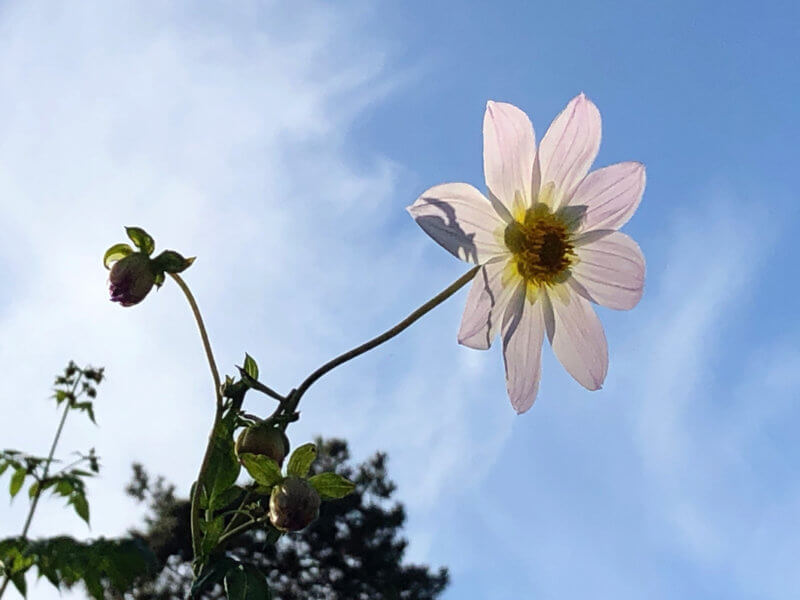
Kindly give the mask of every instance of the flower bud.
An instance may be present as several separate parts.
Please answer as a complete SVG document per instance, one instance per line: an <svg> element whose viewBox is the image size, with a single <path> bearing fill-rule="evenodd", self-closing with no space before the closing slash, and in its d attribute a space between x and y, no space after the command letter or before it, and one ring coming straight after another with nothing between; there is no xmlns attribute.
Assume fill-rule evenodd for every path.
<svg viewBox="0 0 800 600"><path fill-rule="evenodd" d="M244 430L239 434L235 446L237 456L247 453L266 456L273 459L280 467L289 450L289 443L285 434L270 424L259 423Z"/></svg>
<svg viewBox="0 0 800 600"><path fill-rule="evenodd" d="M152 288L156 280L156 275L151 266L149 256L137 252L124 257L112 266L109 276L111 300L119 303L124 307L135 305L142 301Z"/></svg>
<svg viewBox="0 0 800 600"><path fill-rule="evenodd" d="M318 517L321 498L315 489L305 480L291 475L272 489L269 505L269 515L270 521L275 528L281 531L297 531L306 527Z"/></svg>

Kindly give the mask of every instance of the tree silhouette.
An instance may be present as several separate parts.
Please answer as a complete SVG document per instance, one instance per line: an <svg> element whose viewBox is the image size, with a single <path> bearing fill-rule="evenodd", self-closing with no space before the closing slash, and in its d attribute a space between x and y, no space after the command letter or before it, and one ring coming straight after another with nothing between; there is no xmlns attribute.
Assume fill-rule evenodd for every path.
<svg viewBox="0 0 800 600"><path fill-rule="evenodd" d="M226 550L231 556L257 566L267 575L274 600L436 600L450 581L446 567L432 573L428 566L403 564L407 542L398 535L406 519L403 505L391 499L396 487L387 477L385 453L377 453L358 466L351 466L347 443L339 439L323 440L317 439L318 457L311 472L334 471L356 483L354 492L342 499L323 503L319 518L303 531L283 536L276 544L267 543L266 531L251 531L235 539ZM156 556L159 567L153 576L138 581L131 593L132 598L140 600L164 600L188 597L192 582L190 561L192 556L189 525L189 500L175 497L174 487L160 477L152 480L141 465L134 465L133 480L126 491L149 506L143 531L135 532L146 540ZM204 599L225 598L221 586L205 593Z"/></svg>

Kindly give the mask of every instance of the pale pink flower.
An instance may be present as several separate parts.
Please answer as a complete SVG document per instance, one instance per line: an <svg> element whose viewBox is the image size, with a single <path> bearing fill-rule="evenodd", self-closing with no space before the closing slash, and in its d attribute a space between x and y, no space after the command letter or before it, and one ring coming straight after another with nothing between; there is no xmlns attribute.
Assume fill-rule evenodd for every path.
<svg viewBox="0 0 800 600"><path fill-rule="evenodd" d="M466 183L441 184L424 192L408 210L422 229L444 248L462 260L482 265L469 291L458 337L459 343L475 349L488 349L498 331L502 336L508 395L516 412L528 411L536 398L540 377L541 353L545 331L559 361L578 382L591 391L600 388L607 374L608 354L605 334L590 302L614 309L631 309L639 302L644 288L645 260L636 242L617 230L629 220L641 200L645 184L645 166L636 162L619 163L588 173L600 147L601 119L597 107L581 93L553 121L537 149L532 125L526 114L511 104L488 101L483 123L484 167L488 198Z"/></svg>

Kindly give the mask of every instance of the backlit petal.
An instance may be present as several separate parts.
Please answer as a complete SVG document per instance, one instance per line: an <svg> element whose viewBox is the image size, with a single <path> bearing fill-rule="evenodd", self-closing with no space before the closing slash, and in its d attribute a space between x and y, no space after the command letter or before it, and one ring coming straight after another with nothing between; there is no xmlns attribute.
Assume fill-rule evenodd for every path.
<svg viewBox="0 0 800 600"><path fill-rule="evenodd" d="M499 255L507 253L503 240L504 223L487 199L473 186L463 183L450 183L436 186L426 191L407 210L423 230L443 247L461 260L479 264Z"/></svg>
<svg viewBox="0 0 800 600"><path fill-rule="evenodd" d="M554 120L542 139L538 152L538 162L541 184L540 189L544 189L551 181L554 185L554 208L561 206L570 198L578 185L586 175L598 152L601 135L601 116L595 105L582 94L571 100L567 106Z"/></svg>
<svg viewBox="0 0 800 600"><path fill-rule="evenodd" d="M582 385L590 390L596 390L601 387L606 375L608 366L608 355L606 338L601 324L589 302L573 291L568 286L562 285L558 291L548 290L547 297L553 309L553 327L547 331L555 354L566 370Z"/></svg>
<svg viewBox="0 0 800 600"><path fill-rule="evenodd" d="M527 411L533 404L537 396L541 372L541 354L544 335L543 294L533 303L525 299L525 283L516 289L507 309L502 325L503 351L505 364L507 388L512 407L519 413Z"/></svg>
<svg viewBox="0 0 800 600"><path fill-rule="evenodd" d="M531 181L533 165L535 157L535 134L530 120L526 114L518 108L510 104L489 101L485 113L483 127L484 149L484 169L487 186L494 201L499 201L508 213L503 215L507 222L514 213L515 203L524 203L526 209L529 205L531 194Z"/></svg>
<svg viewBox="0 0 800 600"><path fill-rule="evenodd" d="M458 343L476 349L483 350L488 349L500 328L504 312L520 279L504 283L504 274L507 270L508 261L504 258L491 260L477 273L469 291L458 336Z"/></svg>
<svg viewBox="0 0 800 600"><path fill-rule="evenodd" d="M573 196L569 199L568 205L582 208L582 219L578 231L587 231L595 229L614 230L623 226L635 212L640 202L645 186L645 169L643 164L636 162L623 162L599 169L588 174L577 187Z"/></svg>
<svg viewBox="0 0 800 600"><path fill-rule="evenodd" d="M576 251L579 261L571 268L572 276L578 285L573 286L581 295L593 302L612 309L625 310L633 308L639 301L642 296L645 276L645 260L637 243L622 232L615 231L593 242L577 247Z"/></svg>

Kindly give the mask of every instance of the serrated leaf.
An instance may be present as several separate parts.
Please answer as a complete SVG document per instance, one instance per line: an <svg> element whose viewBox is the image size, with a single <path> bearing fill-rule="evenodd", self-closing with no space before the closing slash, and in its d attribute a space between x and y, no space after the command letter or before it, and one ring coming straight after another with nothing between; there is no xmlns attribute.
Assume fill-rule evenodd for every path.
<svg viewBox="0 0 800 600"><path fill-rule="evenodd" d="M226 575L224 582L225 590L228 600L270 600L272 596L265 576L256 568L252 566L239 564L234 568L229 570Z"/></svg>
<svg viewBox="0 0 800 600"><path fill-rule="evenodd" d="M89 522L89 506L84 493L80 491L76 491L71 497L69 502L74 508L79 517L87 523L88 526Z"/></svg>
<svg viewBox="0 0 800 600"><path fill-rule="evenodd" d="M106 268L109 269L111 263L118 261L135 251L126 243L120 243L112 246L105 252L103 259L103 263Z"/></svg>
<svg viewBox="0 0 800 600"><path fill-rule="evenodd" d="M246 372L252 379L257 380L259 375L259 371L258 366L255 360L248 354L245 354L244 369Z"/></svg>
<svg viewBox="0 0 800 600"><path fill-rule="evenodd" d="M315 444L311 443L307 443L302 445L295 449L290 458L287 467L287 474L303 478L307 475L311 465L316 458L317 454L317 450Z"/></svg>
<svg viewBox="0 0 800 600"><path fill-rule="evenodd" d="M355 484L338 474L331 472L326 472L311 477L308 481L311 486L325 499L338 499L348 495L354 490Z"/></svg>
<svg viewBox="0 0 800 600"><path fill-rule="evenodd" d="M155 243L152 237L144 230L138 227L125 227L128 236L137 248L149 256L155 250Z"/></svg>
<svg viewBox="0 0 800 600"><path fill-rule="evenodd" d="M263 486L270 487L282 480L282 475L279 465L272 459L266 456L244 453L239 456L245 468L257 483Z"/></svg>
<svg viewBox="0 0 800 600"><path fill-rule="evenodd" d="M10 482L9 491L11 498L15 497L22 487L27 473L24 468L17 468L11 478Z"/></svg>

